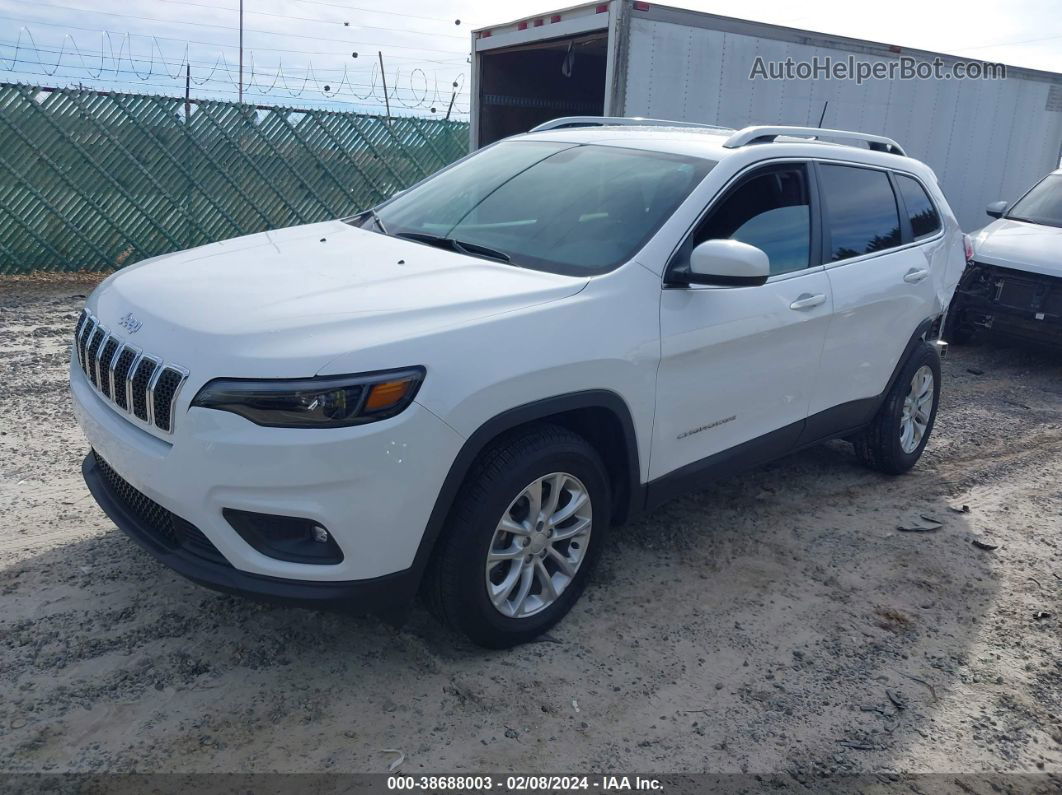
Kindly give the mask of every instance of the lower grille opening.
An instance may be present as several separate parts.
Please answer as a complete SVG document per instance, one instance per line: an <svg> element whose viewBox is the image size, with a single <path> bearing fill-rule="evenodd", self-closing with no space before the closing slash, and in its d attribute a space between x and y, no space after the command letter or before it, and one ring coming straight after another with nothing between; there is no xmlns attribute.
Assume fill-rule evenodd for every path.
<svg viewBox="0 0 1062 795"><path fill-rule="evenodd" d="M208 561L227 566L232 566L202 532L190 523L177 516L149 498L126 481L97 453L93 451L96 464L113 497L135 516L157 541L170 550L180 549Z"/></svg>

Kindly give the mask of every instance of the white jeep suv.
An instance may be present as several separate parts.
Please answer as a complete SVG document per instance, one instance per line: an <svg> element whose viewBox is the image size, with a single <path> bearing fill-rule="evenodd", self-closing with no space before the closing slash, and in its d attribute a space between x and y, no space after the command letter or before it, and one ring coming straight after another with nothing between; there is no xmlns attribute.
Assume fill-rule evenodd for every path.
<svg viewBox="0 0 1062 795"><path fill-rule="evenodd" d="M886 138L837 131L759 126L736 131L646 121L561 119L480 150L360 216L247 236L145 261L109 276L91 295L76 329L70 382L77 416L91 447L82 468L91 493L114 522L165 564L207 587L297 604L375 610L400 616L419 591L438 615L482 645L502 647L528 640L558 621L576 602L611 527L690 488L829 438L850 438L864 462L888 473L903 473L918 461L932 430L940 387L938 327L965 262L962 235L931 171Z"/></svg>

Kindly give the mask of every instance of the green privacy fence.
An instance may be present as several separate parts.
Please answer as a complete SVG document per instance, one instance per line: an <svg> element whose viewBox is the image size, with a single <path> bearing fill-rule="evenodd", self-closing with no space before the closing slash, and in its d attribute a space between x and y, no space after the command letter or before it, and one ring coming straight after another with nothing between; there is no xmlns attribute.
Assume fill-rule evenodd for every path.
<svg viewBox="0 0 1062 795"><path fill-rule="evenodd" d="M347 215L376 203L465 154L468 146L468 123L408 117L395 118L313 109L266 107L148 95L99 92L0 84L0 273L24 273L36 270L104 270L128 265L143 258L238 235Z"/></svg>

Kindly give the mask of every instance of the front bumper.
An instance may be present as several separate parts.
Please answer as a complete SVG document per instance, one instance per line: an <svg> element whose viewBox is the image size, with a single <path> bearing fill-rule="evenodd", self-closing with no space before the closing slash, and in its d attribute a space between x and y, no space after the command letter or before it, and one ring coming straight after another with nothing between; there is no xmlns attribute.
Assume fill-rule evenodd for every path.
<svg viewBox="0 0 1062 795"><path fill-rule="evenodd" d="M90 446L129 487L193 527L237 573L226 573L223 582L243 582L242 573L270 580L344 585L399 574L412 566L446 474L464 439L416 402L398 416L368 425L328 430L264 428L232 413L187 406L187 395L183 395L173 434L164 439L131 423L112 404L102 399L75 363L70 376L74 412ZM225 509L306 519L326 528L344 555L339 563L294 562L264 554L246 541L225 518Z"/></svg>
<svg viewBox="0 0 1062 795"><path fill-rule="evenodd" d="M950 311L955 314L955 324L969 328L980 327L1042 342L1062 344L1062 278L975 262L968 266L956 290Z"/></svg>
<svg viewBox="0 0 1062 795"><path fill-rule="evenodd" d="M185 577L201 585L218 591L243 595L262 601L306 607L336 609L397 615L409 604L416 592L417 582L412 569L372 579L353 581L310 581L285 579L253 574L236 569L223 560L212 560L183 546L172 547L161 542L155 530L120 498L103 475L95 454L91 451L82 462L82 474L92 495L106 515L123 531L161 562Z"/></svg>

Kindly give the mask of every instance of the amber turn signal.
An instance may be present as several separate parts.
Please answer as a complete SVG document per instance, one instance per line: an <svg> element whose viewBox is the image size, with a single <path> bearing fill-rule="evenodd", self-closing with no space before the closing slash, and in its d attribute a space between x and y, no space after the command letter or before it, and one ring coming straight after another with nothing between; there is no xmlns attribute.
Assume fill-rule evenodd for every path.
<svg viewBox="0 0 1062 795"><path fill-rule="evenodd" d="M384 410L394 406L403 400L409 391L417 381L410 378L381 382L372 386L364 407L366 411L375 411Z"/></svg>

